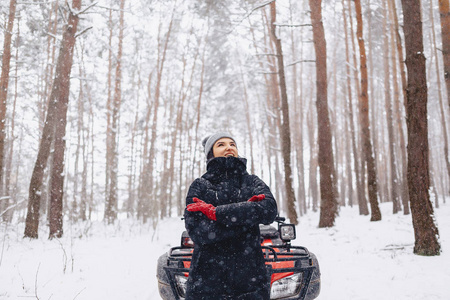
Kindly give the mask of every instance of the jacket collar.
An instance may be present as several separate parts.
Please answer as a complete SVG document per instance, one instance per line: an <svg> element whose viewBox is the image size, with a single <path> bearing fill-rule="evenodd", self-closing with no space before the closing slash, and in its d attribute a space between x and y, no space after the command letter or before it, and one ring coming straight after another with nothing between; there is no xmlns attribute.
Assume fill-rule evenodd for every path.
<svg viewBox="0 0 450 300"><path fill-rule="evenodd" d="M235 177L238 177L247 174L246 168L247 160L241 157L235 158L237 157L218 157L212 159L208 161L207 166L207 172L202 176L208 180L218 181Z"/></svg>

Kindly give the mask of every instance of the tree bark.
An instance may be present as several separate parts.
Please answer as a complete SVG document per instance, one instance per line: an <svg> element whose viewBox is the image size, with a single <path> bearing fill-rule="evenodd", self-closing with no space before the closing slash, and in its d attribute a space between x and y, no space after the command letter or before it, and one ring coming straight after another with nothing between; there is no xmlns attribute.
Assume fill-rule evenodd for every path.
<svg viewBox="0 0 450 300"><path fill-rule="evenodd" d="M327 59L325 35L322 20L321 0L310 0L309 4L311 11L311 19L313 31L313 36L316 59L316 89L317 97L316 101L318 128L318 141L319 149L318 160L320 175L320 190L321 198L319 228L334 226L335 218L338 211L338 207L335 192L335 183L333 178L334 172L334 160L332 148L332 139L328 107L327 84L327 66L326 59Z"/></svg>
<svg viewBox="0 0 450 300"><path fill-rule="evenodd" d="M315 141L316 141L315 136L315 130L314 126L308 126L308 138L310 146L310 151L309 156L310 154L309 177L309 198L312 199L312 209L315 213L318 209L320 198L319 189L317 183L317 169L318 165L317 160L317 147ZM308 113L307 120L307 124L314 124L314 116L312 108Z"/></svg>
<svg viewBox="0 0 450 300"><path fill-rule="evenodd" d="M408 184L407 179L407 162L406 145L403 127L404 117L402 116L400 103L406 103L406 77L403 56L403 51L398 26L397 13L395 9L395 1L389 1L389 11L390 19L394 20L391 24L391 45L392 43L391 51L393 87L395 121L398 134L402 166L399 172L401 172L400 180L401 192L401 198L403 206L403 213L406 215L410 213L409 206ZM398 80L398 74L399 70L401 77L401 88L402 92L400 96Z"/></svg>
<svg viewBox="0 0 450 300"><path fill-rule="evenodd" d="M148 157L145 157L146 163L143 170L143 176L146 180L142 184L144 185L143 190L143 210L142 214L144 223L151 217L153 218L153 225L156 226L157 219L160 208L159 203L156 199L156 194L154 190L154 185L153 174L155 155L155 143L157 135L157 130L158 110L160 102L161 83L168 45L171 35L174 18L174 11L173 11L162 50L158 41L158 52L157 73L157 77L154 97L153 110L153 117L151 129L150 146L148 154Z"/></svg>
<svg viewBox="0 0 450 300"><path fill-rule="evenodd" d="M69 13L68 24L65 25L62 46L58 60L62 59L62 70L56 69L55 78L62 77L61 84L59 87L58 95L55 99L56 101L56 115L54 133L54 147L53 162L51 178L50 210L49 217L49 230L50 228L49 238L60 238L63 234L63 206L64 184L64 172L65 138L67 118L67 113L70 88L70 75L73 59L73 54L75 43L75 36L79 19L77 12L81 7L81 0L73 0L71 9Z"/></svg>
<svg viewBox="0 0 450 300"><path fill-rule="evenodd" d="M442 41L442 50L444 65L444 73L445 83L447 88L448 104L450 107L450 15L449 0L439 0L439 8L441 29Z"/></svg>
<svg viewBox="0 0 450 300"><path fill-rule="evenodd" d="M303 141L303 111L304 107L303 102L303 81L297 78L302 78L303 72L303 64L300 64L298 72L297 69L297 64L292 65L292 84L294 108L293 136L294 136L293 140L296 156L297 177L298 181L297 198L299 205L300 216L307 213L305 185L305 175ZM297 57L302 57L303 48L299 47L300 53L297 53L297 45L295 42L295 32L293 29L290 34L291 40L291 53L293 61L297 61ZM293 25L294 21L293 10L289 9L289 20ZM290 7L292 7L292 1L289 1ZM303 29L299 34L303 35Z"/></svg>
<svg viewBox="0 0 450 300"><path fill-rule="evenodd" d="M363 26L361 6L360 0L354 0L355 6L357 22L357 33L360 55L361 88L361 92L359 100L361 132L361 137L363 148L363 161L366 165L368 174L368 187L369 201L371 208L371 221L377 221L381 220L381 214L378 203L377 194L377 184L375 160L373 156L370 130L369 117L368 79L365 46L363 36Z"/></svg>
<svg viewBox="0 0 450 300"><path fill-rule="evenodd" d="M120 113L121 99L122 68L121 68L123 48L124 26L124 8L125 0L121 0L120 5L119 37L118 51L116 60L116 65L114 86L114 95L112 103L111 128L110 141L110 162L110 180L109 193L106 200L104 217L108 224L112 223L116 220L118 211L118 156L117 149Z"/></svg>
<svg viewBox="0 0 450 300"><path fill-rule="evenodd" d="M15 153L14 149L15 143L15 126L16 112L18 93L18 64L16 64L14 70L14 93L12 107L10 127L10 136L12 137L10 142L6 161L5 172L5 188L4 193L6 196L4 203L3 210L0 204L0 211L5 211L9 206L12 200L15 202L17 202L16 196L14 191L15 189L11 187L11 178L13 174L12 167L13 157ZM13 213L15 209L11 209L2 215L4 221L8 223L12 222ZM16 47L15 52L15 60L18 61L19 59L19 47ZM17 38L20 38L20 20L18 20L17 27Z"/></svg>
<svg viewBox="0 0 450 300"><path fill-rule="evenodd" d="M108 51L108 63L107 86L107 92L106 115L106 146L105 169L105 215L108 204L110 193L110 186L113 155L114 151L112 147L112 127L113 129L112 120L113 109L112 107L113 103L112 96L112 90L113 56L112 41L114 29L113 28L112 10L113 2L114 1L110 0L111 9L109 9L108 30L109 28Z"/></svg>
<svg viewBox="0 0 450 300"><path fill-rule="evenodd" d="M247 85L246 83L244 74L242 70L242 64L240 64L240 72L242 83L243 95L243 99L245 111L247 129L249 138L250 156L250 164L251 168L250 170L251 174L255 173L254 169L255 167L254 159L253 144L253 138L252 131L250 110L248 100Z"/></svg>
<svg viewBox="0 0 450 300"><path fill-rule="evenodd" d="M389 49L390 44L389 39L389 30L387 22L388 18L386 2L383 2L383 41L384 81L386 121L388 133L389 161L390 168L388 178L390 178L390 190L389 197L393 204L393 214L398 213L401 209L401 205L398 192L397 163L396 165L395 151L393 117L391 102L391 87L390 82Z"/></svg>
<svg viewBox="0 0 450 300"><path fill-rule="evenodd" d="M447 169L447 175L450 180L450 168L449 149L448 134L445 116L445 111L444 109L442 93L440 75L439 77L440 71L439 61L437 51L436 36L434 28L433 4L432 0L430 0L430 20L432 25L431 27L433 50L433 54L435 58L435 63L437 75L437 85L439 104L439 109L443 133L444 151L444 156L445 162Z"/></svg>
<svg viewBox="0 0 450 300"><path fill-rule="evenodd" d="M413 224L415 235L415 240L414 253L421 255L440 255L440 249L438 228L434 222L434 214L432 205L429 196L430 181L429 164L428 130L427 109L427 90L425 57L423 51L423 39L421 15L421 0L402 0L403 13L404 17L404 28L406 55L407 76L408 80L407 91L407 117L408 139L408 182Z"/></svg>
<svg viewBox="0 0 450 300"><path fill-rule="evenodd" d="M65 117L67 110L70 85L70 75L73 59L73 51L75 43L75 36L79 18L74 10L79 10L81 6L81 0L73 0L72 4L72 8L69 14L68 23L64 26L64 30L57 62L56 71L49 103L46 121L44 126L37 158L33 171L30 183L28 209L24 237L38 238L39 214L43 176L50 152L51 143L54 139L55 145L54 161L52 175L50 221L50 238L62 236L63 232L62 227L62 204L64 173L64 160L65 140L64 142L66 118ZM63 117L63 119L58 120L57 117Z"/></svg>
<svg viewBox="0 0 450 300"><path fill-rule="evenodd" d="M270 5L271 11L271 35L276 47L277 62L281 96L282 123L281 126L282 131L281 136L282 151L284 166L284 175L287 200L287 213L288 217L293 224L298 224L297 215L295 204L296 201L292 183L291 154L291 137L290 132L289 109L287 95L282 48L281 41L276 35L276 28L275 24L276 20L276 2L272 2Z"/></svg>
<svg viewBox="0 0 450 300"><path fill-rule="evenodd" d="M275 186L274 192L275 197L278 201L280 210L287 211L287 205L286 187L282 187L283 181L280 166L279 148L283 147L281 138L275 138L281 136L282 128L282 115L280 111L281 105L281 93L278 72L277 68L278 64L276 56L268 55L267 60L269 67L271 76L268 76L267 80L266 111L267 120L269 125L269 136L267 145L268 159L268 165L274 165L271 180L274 183L270 185ZM262 12L263 20L267 27L269 35L268 42L266 38L266 34L264 34L265 41L268 49L270 49L270 53L276 53L276 47L272 41L271 27L271 23L267 17L265 9Z"/></svg>
<svg viewBox="0 0 450 300"><path fill-rule="evenodd" d="M347 71L348 81L347 83L349 95L349 105L348 103L350 122L350 127L352 134L352 148L354 155L354 165L357 189L359 211L360 215L368 215L369 213L365 190L365 168L363 168L363 156L362 151L357 147L361 148L359 140L357 138L357 131L355 127L352 96L351 87L350 61L350 57L348 53L350 47L346 47L347 66L348 70ZM352 1L348 0L349 19L350 27L350 34L353 53L352 58L353 58L354 82L356 88L356 92L358 96L361 94L361 88L358 80L359 76L357 67L356 50L353 26L351 2ZM344 2L343 7L344 20L346 20L345 13ZM346 28L343 30L347 31Z"/></svg>
<svg viewBox="0 0 450 300"><path fill-rule="evenodd" d="M8 21L5 33L3 47L2 66L0 80L0 196L3 196L4 192L3 187L4 170L5 144L6 135L5 128L6 120L7 98L9 82L9 78L11 55L11 44L14 21L16 9L16 0L10 0L9 12ZM0 209L2 206L0 200Z"/></svg>
<svg viewBox="0 0 450 300"><path fill-rule="evenodd" d="M145 123L143 137L143 145L142 156L144 160L141 167L141 172L139 178L138 195L137 212L137 217L140 218L142 217L143 221L146 222L149 214L148 209L148 195L146 195L146 189L150 182L151 178L147 168L148 164L146 160L148 156L149 148L148 150L150 134L149 130L151 114L153 107L154 103L151 102L150 96L152 92L151 90L152 78L152 74L150 73L148 80L147 88L148 92L147 107L145 118Z"/></svg>

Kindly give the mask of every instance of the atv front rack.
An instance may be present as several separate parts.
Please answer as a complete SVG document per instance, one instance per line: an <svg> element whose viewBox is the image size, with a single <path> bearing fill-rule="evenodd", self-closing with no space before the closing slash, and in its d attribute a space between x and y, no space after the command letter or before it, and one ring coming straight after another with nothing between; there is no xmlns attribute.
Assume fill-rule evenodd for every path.
<svg viewBox="0 0 450 300"><path fill-rule="evenodd" d="M316 267L314 266L309 252L307 248L299 246L285 245L262 246L264 256L268 273L273 278L282 278L288 274L296 274L301 273L301 278L300 291L295 297L283 298L283 300L300 300L305 298L312 275ZM176 280L176 276L183 276L187 277L190 269L185 267L185 261L190 265L192 257L192 248L178 247L172 247L169 252L167 264L164 269L169 279L171 288L176 300L180 300L184 299L184 294ZM283 266L290 262L290 267Z"/></svg>

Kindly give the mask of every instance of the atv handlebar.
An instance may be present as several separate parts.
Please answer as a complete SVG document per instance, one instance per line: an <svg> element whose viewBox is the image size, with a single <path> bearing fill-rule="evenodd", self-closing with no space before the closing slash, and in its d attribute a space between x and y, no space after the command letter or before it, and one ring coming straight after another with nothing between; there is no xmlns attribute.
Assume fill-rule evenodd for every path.
<svg viewBox="0 0 450 300"><path fill-rule="evenodd" d="M276 216L275 221L278 222L285 222L286 218L285 220L285 217Z"/></svg>

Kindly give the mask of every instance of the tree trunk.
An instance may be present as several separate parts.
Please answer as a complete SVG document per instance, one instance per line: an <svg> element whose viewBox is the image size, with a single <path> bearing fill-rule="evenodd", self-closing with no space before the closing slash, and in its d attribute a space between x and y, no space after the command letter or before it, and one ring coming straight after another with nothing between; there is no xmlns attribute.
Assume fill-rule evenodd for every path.
<svg viewBox="0 0 450 300"><path fill-rule="evenodd" d="M363 148L363 161L366 165L368 174L368 187L369 201L371 208L371 221L377 221L381 220L381 214L378 203L377 194L377 184L375 160L372 153L372 149L370 129L369 118L368 80L366 58L366 54L363 36L363 26L361 6L360 0L355 0L355 6L357 22L357 33L360 55L361 88L361 92L359 101L360 103L360 113L361 137Z"/></svg>
<svg viewBox="0 0 450 300"><path fill-rule="evenodd" d="M444 151L444 156L445 162L447 169L447 175L450 179L450 169L449 148L447 128L445 117L445 113L442 94L441 83L439 73L440 75L440 70L439 61L437 53L436 35L434 29L433 4L432 0L430 0L430 20L432 25L431 27L433 50L433 54L435 57L435 63L437 75L437 85L439 104L439 109L443 133Z"/></svg>
<svg viewBox="0 0 450 300"><path fill-rule="evenodd" d="M9 16L4 38L3 50L2 63L1 75L0 80L0 196L3 196L4 192L3 190L4 166L5 163L4 160L6 132L5 132L7 100L11 56L11 44L14 21L16 9L16 0L11 0L9 8ZM2 208L0 200L0 208Z"/></svg>
<svg viewBox="0 0 450 300"><path fill-rule="evenodd" d="M59 56L58 61L62 60L61 65L61 69L56 69L55 78L61 78L61 83L58 88L57 96L54 99L56 106L56 116L54 128L54 147L53 162L51 178L51 190L50 203L49 226L50 231L49 235L49 239L62 237L63 231L63 206L64 184L64 169L65 137L67 118L67 114L70 86L70 75L73 59L73 54L75 42L75 36L79 19L78 15L73 13L72 9L76 11L81 8L81 0L73 0L71 10L69 14L68 24L65 25L62 44Z"/></svg>
<svg viewBox="0 0 450 300"><path fill-rule="evenodd" d="M4 177L7 177L5 181L9 181L9 176L5 173L9 171L8 164L10 167L10 161L5 162L6 144L6 131L5 127L6 121L7 97L8 91L11 54L11 41L16 8L16 0L11 0L10 2L8 22L6 27L4 39L3 49L2 66L0 80L0 198L0 213L6 211L2 216L4 222L8 220L11 212L6 212L9 206L11 196L9 193L8 184L3 185Z"/></svg>
<svg viewBox="0 0 450 300"><path fill-rule="evenodd" d="M362 152L357 147L361 148L359 141L357 138L357 133L353 116L353 105L351 87L350 61L350 57L348 53L350 47L346 46L347 68L348 68L347 72L348 80L347 84L349 93L349 101L348 108L349 106L350 127L352 134L352 148L354 156L354 165L357 189L359 211L360 215L368 215L369 213L365 190L365 169L361 167L363 165ZM356 47L354 41L354 32L353 27L351 1L348 0L349 20L351 33L350 35L352 43L354 77L354 81L356 88L356 92L358 96L361 94L361 88L358 79L359 78L358 74L356 54ZM344 20L346 20L345 13L344 2L343 7ZM347 31L345 27L345 32Z"/></svg>
<svg viewBox="0 0 450 300"><path fill-rule="evenodd" d="M277 56L268 55L267 58L271 76L268 77L267 84L268 91L266 97L267 112L272 112L266 114L269 126L269 142L267 143L268 147L268 164L272 165L271 161L273 161L274 168L272 176L273 186L275 186L275 198L277 199L280 211L288 211L288 200L286 194L286 186L282 187L283 182L280 167L280 158L278 154L283 142L281 138L279 139L275 137L281 137L282 128L282 115L280 109L282 105L281 96L281 92L279 80L279 74ZM268 42L264 33L264 36L267 46L270 50L270 53L276 53L277 51L276 46L272 38L272 23L268 19L265 10L262 10L263 17L269 33L269 37Z"/></svg>
<svg viewBox="0 0 450 300"><path fill-rule="evenodd" d="M87 123L83 129L82 144L83 142L82 151L82 158L83 162L81 195L80 208L78 218L85 222L89 218L90 220L90 213L88 214L92 209L92 201L89 201L88 188L88 183L89 175L88 177L89 163L89 143L90 135L94 135L91 129L93 120L92 105L92 98L89 85L86 86L86 91L88 103L88 112ZM85 69L83 70L84 74L86 74ZM92 182L91 187L92 189Z"/></svg>
<svg viewBox="0 0 450 300"><path fill-rule="evenodd" d="M143 161L140 170L139 182L138 191L137 216L138 218L142 218L145 223L148 217L148 195L146 195L146 188L150 183L151 177L147 169L148 163L146 160L147 159L149 150L148 150L150 134L149 130L151 114L153 107L154 103L151 103L150 95L151 95L152 74L150 74L148 78L147 90L148 90L147 108L145 118L145 127L144 125L142 152Z"/></svg>
<svg viewBox="0 0 450 300"><path fill-rule="evenodd" d="M307 210L306 203L305 180L303 141L303 111L304 107L303 102L303 81L297 78L302 78L303 72L303 64L300 64L299 71L297 71L297 64L292 65L292 84L294 108L294 120L293 124L294 130L293 134L294 138L293 139L296 156L297 175L298 183L297 197L299 205L299 211L300 215L306 214ZM297 46L295 42L295 32L293 29L290 34L291 38L291 44L292 60L297 62L297 57L302 57L303 48L299 47L300 53L297 54ZM289 9L289 20L293 25L294 21L293 10ZM290 7L292 7L292 1L289 1ZM303 35L303 29L299 34Z"/></svg>
<svg viewBox="0 0 450 300"><path fill-rule="evenodd" d="M181 196L181 187L184 186L182 173L183 168L182 145L185 143L182 141L184 132L183 123L185 112L184 108L186 100L189 98L188 94L191 90L194 81L196 81L195 74L198 59L200 56L200 47L201 43L200 39L195 52L194 60L187 85L185 83L185 77L187 56L191 51L187 41L186 49L183 55L183 60L182 83L180 88L179 97L177 108L177 113L175 125L175 128L172 132L170 153L171 153L169 168L170 171L169 176L169 183L170 181L169 192L167 194L169 206L175 205L177 209L178 214L182 214L182 209L184 197ZM173 185L177 182L175 166L175 156L178 151L179 157L179 172L178 185L176 193L173 193ZM169 216L171 216L171 210L169 210ZM194 29L191 27L191 34ZM172 197L174 201L172 204ZM189 106L188 102L187 106Z"/></svg>
<svg viewBox="0 0 450 300"><path fill-rule="evenodd" d="M384 76L385 106L388 135L389 159L390 168L388 178L390 178L390 190L389 197L393 204L393 214L398 213L401 209L401 205L398 193L398 189L397 166L395 156L395 151L393 119L393 115L391 103L391 93L389 59L389 48L390 44L389 39L388 17L386 3L383 1L383 44Z"/></svg>
<svg viewBox="0 0 450 300"><path fill-rule="evenodd" d="M6 196L4 203L3 210L0 204L0 211L5 211L9 206L12 200L17 201L14 191L11 187L12 167L13 157L15 153L14 149L15 141L15 124L16 112L18 93L18 64L16 64L14 71L14 94L12 106L11 120L10 127L10 136L13 137L10 142L6 161L5 172L5 188L4 193ZM10 223L12 219L13 215L14 209L10 209L5 213L3 215L3 221ZM20 38L20 20L18 20L17 27L17 38ZM19 47L16 47L15 56L15 60L18 61L19 57Z"/></svg>
<svg viewBox="0 0 450 300"><path fill-rule="evenodd" d="M406 92L405 91L406 83L403 82L407 80L406 79L404 68L403 53L401 42L398 42L400 38L398 30L397 12L395 11L393 1L389 1L389 11L390 19L394 20L391 24L391 42L392 46L391 49L392 71L394 98L394 103L395 121L398 134L402 165L401 170L399 167L399 172L401 172L401 178L400 182L401 190L401 198L403 206L403 213L406 215L410 213L409 206L408 184L407 179L407 163L406 144L404 135L403 124L404 119L401 112L401 107L400 103L405 103ZM400 69L402 94L400 95L398 80L398 70L397 65ZM398 60L396 56L402 56Z"/></svg>
<svg viewBox="0 0 450 300"><path fill-rule="evenodd" d="M153 117L151 129L150 146L148 154L148 157L145 157L146 163L142 172L147 173L142 177L147 179L142 184L144 185L143 190L143 218L144 223L147 221L148 217L152 217L154 222L153 226L156 226L157 219L160 208L156 196L154 189L153 173L155 156L155 145L157 134L157 130L158 110L160 101L161 84L168 44L170 39L174 17L174 12L172 15L164 44L161 50L160 43L158 41L158 52L157 73L157 77L154 97L153 110Z"/></svg>
<svg viewBox="0 0 450 300"><path fill-rule="evenodd" d="M316 156L317 151L317 147L315 141L316 141L315 136L315 130L314 126L308 126L308 136L310 147L310 154L309 177L309 183L310 199L312 199L312 209L315 213L318 209L320 198L317 183L317 154ZM308 124L314 124L314 116L312 108L308 114L307 121Z"/></svg>
<svg viewBox="0 0 450 300"><path fill-rule="evenodd" d="M414 253L421 255L440 255L440 249L438 228L434 222L434 214L432 205L429 196L430 181L429 166L427 99L426 67L423 46L422 24L421 17L421 4L420 0L402 0L403 13L404 17L404 28L406 55L406 62L408 79L407 92L407 117L408 139L408 182L413 224L415 235L415 240Z"/></svg>
<svg viewBox="0 0 450 300"><path fill-rule="evenodd" d="M125 207L127 215L127 218L133 218L135 215L136 190L135 187L136 177L137 163L136 165L137 157L136 142L139 130L138 129L139 127L141 108L139 104L140 102L139 91L141 91L141 86L142 82L141 77L141 71L140 67L136 73L137 79L133 79L133 90L136 90L136 99L135 116L131 127L130 150L129 166L128 183L128 198L126 202ZM139 46L136 46L135 52L140 52Z"/></svg>
<svg viewBox="0 0 450 300"><path fill-rule="evenodd" d="M450 107L450 15L449 0L439 0L439 8L441 29L442 39L442 50L444 65L444 76L447 89L448 103Z"/></svg>
<svg viewBox="0 0 450 300"><path fill-rule="evenodd" d="M319 228L334 226L335 218L337 214L337 201L335 193L335 186L333 178L334 172L334 159L332 149L332 140L328 108L327 85L327 66L326 59L327 59L325 35L322 21L321 0L310 0L309 4L311 11L311 19L313 30L313 36L316 59L316 88L317 98L316 102L318 127L318 141L319 149L318 160L320 175L320 190L321 198Z"/></svg>
<svg viewBox="0 0 450 300"><path fill-rule="evenodd" d="M115 81L114 94L112 106L111 124L110 147L110 159L109 163L111 163L110 170L110 178L109 195L107 195L107 200L105 206L105 212L104 217L108 224L112 223L116 220L118 211L118 156L117 149L119 126L121 99L121 83L122 71L121 67L124 30L124 8L125 0L121 0L120 5L119 37L118 52L116 60Z"/></svg>
<svg viewBox="0 0 450 300"><path fill-rule="evenodd" d="M352 208L355 203L354 198L355 200L355 193L353 185L353 176L351 164L352 158L351 159L352 147L353 134L350 130L345 130L345 143L344 148L346 160L346 177L348 188L348 203ZM349 125L350 120L347 116L349 115L348 107L344 101L345 109L344 107L345 115L345 121L344 128L350 128Z"/></svg>
<svg viewBox="0 0 450 300"><path fill-rule="evenodd" d="M245 78L244 74L242 70L242 64L240 64L240 72L242 83L243 95L243 99L245 111L247 129L249 138L250 156L250 164L251 168L250 170L251 174L255 173L254 169L255 167L253 149L253 139L251 121L250 110L248 100L247 86L246 85Z"/></svg>
<svg viewBox="0 0 450 300"><path fill-rule="evenodd" d="M54 164L54 169L52 179L50 221L50 238L62 236L62 202L64 174L64 155L65 145L64 138L65 132L65 113L67 110L70 82L70 75L73 58L73 52L75 41L75 36L79 19L77 15L70 12L68 22L64 28L52 91L50 97L46 121L44 126L37 158L32 175L29 190L29 200L24 237L38 238L39 214L41 195L41 188L45 169L50 152L51 143L55 139L55 156L57 160ZM79 9L81 6L81 0L74 0L72 4L72 9ZM57 120L58 116L64 118L63 120Z"/></svg>
<svg viewBox="0 0 450 300"><path fill-rule="evenodd" d="M276 35L276 28L275 24L276 20L276 2L272 2L270 5L271 11L271 30L272 38L275 44L276 48L279 82L280 80L281 104L281 108L283 117L281 126L282 130L281 135L282 151L284 166L284 175L287 200L287 213L288 217L293 224L298 224L297 215L295 204L296 200L292 184L291 153L290 121L289 120L289 109L287 95L283 57L281 41Z"/></svg>
<svg viewBox="0 0 450 300"><path fill-rule="evenodd" d="M269 179L270 179L269 185L274 186L274 195L281 211L286 211L284 198L281 196L284 189L280 187L281 175L279 171L279 158L278 151L281 140L276 138L279 134L280 128L280 93L277 72L277 64L273 56L267 56L267 62L269 66L269 73L272 75L264 75L266 90L265 100L263 105L268 126L269 133L266 141L264 144L268 153L267 158L268 171L270 175ZM274 45L271 41L270 22L267 17L266 10L262 10L261 13L262 17L262 21L267 27L267 32L264 30L264 45L271 53L275 53ZM258 53L255 36L252 37L255 44L256 53ZM263 64L260 61L260 67L264 68Z"/></svg>
<svg viewBox="0 0 450 300"><path fill-rule="evenodd" d="M369 119L369 128L371 129L372 155L374 157L375 173L375 180L377 183L377 193L380 202L388 198L389 185L388 183L389 177L386 170L383 170L386 166L384 162L380 171L377 167L379 161L382 161L382 157L386 157L384 150L383 143L380 142L380 136L385 136L384 131L384 127L378 125L378 106L376 101L369 101L368 105ZM372 31L373 25L371 21L373 12L372 11L371 0L367 0L365 7L365 16L367 16L367 50L365 50L365 57L368 62L368 66L366 69L368 74L367 79L368 88L367 89L367 95L372 95L373 98L376 99L374 88L374 65L373 60ZM368 179L368 187L370 190L370 184ZM361 19L361 24L363 24L362 17ZM379 126L381 130L377 130ZM369 194L369 201L370 199L370 192Z"/></svg>
<svg viewBox="0 0 450 300"><path fill-rule="evenodd" d="M105 169L105 216L108 205L110 193L110 187L112 164L114 152L112 145L113 128L112 121L113 109L112 90L113 56L112 41L114 29L113 28L112 9L114 1L110 0L110 4L108 24L109 33L108 46L108 63L107 86L107 92L106 115L106 146Z"/></svg>

